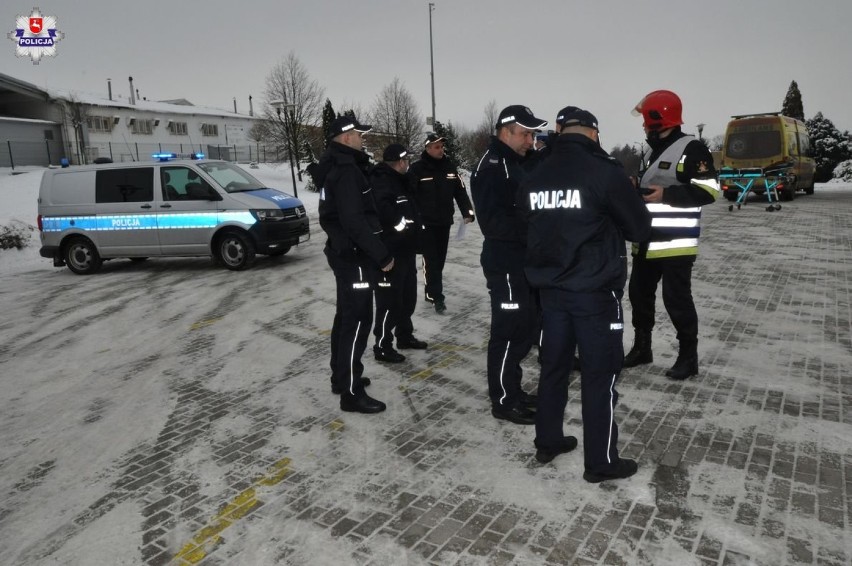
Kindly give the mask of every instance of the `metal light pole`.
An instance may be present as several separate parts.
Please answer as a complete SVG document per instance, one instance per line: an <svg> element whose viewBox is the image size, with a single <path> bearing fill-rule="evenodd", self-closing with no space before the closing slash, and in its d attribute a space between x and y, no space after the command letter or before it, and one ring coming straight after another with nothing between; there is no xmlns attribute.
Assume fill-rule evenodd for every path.
<svg viewBox="0 0 852 566"><path fill-rule="evenodd" d="M699 123L698 125L697 123L697 128L699 136L698 137L699 141L703 140L702 136L705 125L704 123Z"/></svg>
<svg viewBox="0 0 852 566"><path fill-rule="evenodd" d="M434 72L433 42L432 37L432 13L435 8L435 4L430 2L428 5L429 9L429 25L430 47L431 82L432 122L432 127L434 130L435 124L435 95Z"/></svg>
<svg viewBox="0 0 852 566"><path fill-rule="evenodd" d="M298 194L293 161L293 153L291 147L289 118L287 113L285 111L285 119L282 121L281 114L282 108L295 108L295 104L288 104L283 100L270 101L270 105L274 107L276 110L277 117L284 127L288 155L288 159L290 166L293 190L294 196L298 198Z"/></svg>

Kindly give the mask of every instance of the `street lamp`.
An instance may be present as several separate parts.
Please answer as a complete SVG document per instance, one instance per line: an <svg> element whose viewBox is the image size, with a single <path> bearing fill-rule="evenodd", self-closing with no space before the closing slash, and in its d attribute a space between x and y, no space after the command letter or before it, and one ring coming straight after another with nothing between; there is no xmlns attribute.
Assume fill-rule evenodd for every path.
<svg viewBox="0 0 852 566"><path fill-rule="evenodd" d="M283 100L275 100L270 102L270 105L275 108L277 117L284 127L289 162L290 166L293 190L294 196L298 198L298 194L293 161L293 154L291 146L290 133L290 120L292 117L285 112L285 119L281 119L281 110L289 108L292 112L296 105L287 103Z"/></svg>
<svg viewBox="0 0 852 566"><path fill-rule="evenodd" d="M435 8L435 4L430 2L428 5L429 11L429 23L430 45L430 57L431 79L431 84L432 122L431 126L434 130L435 126L435 97L434 74L433 42L432 37L432 13Z"/></svg>
<svg viewBox="0 0 852 566"><path fill-rule="evenodd" d="M697 128L699 136L699 141L703 140L702 135L705 124L703 123L699 123L698 125L697 123Z"/></svg>

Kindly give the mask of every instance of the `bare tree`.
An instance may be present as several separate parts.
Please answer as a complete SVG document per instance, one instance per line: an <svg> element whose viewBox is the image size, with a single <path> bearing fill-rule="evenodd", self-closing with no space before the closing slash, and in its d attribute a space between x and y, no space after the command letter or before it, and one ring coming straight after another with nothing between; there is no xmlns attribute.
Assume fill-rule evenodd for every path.
<svg viewBox="0 0 852 566"><path fill-rule="evenodd" d="M369 113L369 119L377 133L383 133L388 135L390 140L410 147L419 141L423 133L423 118L412 95L398 77L394 77L391 83L384 87L377 97Z"/></svg>
<svg viewBox="0 0 852 566"><path fill-rule="evenodd" d="M460 160L464 166L471 169L475 167L480 159L487 149L491 136L494 132L499 112L496 102L493 98L486 105L483 110L483 119L474 129L462 131L460 136L461 150L461 155Z"/></svg>
<svg viewBox="0 0 852 566"><path fill-rule="evenodd" d="M287 145L297 163L304 157L304 141L316 142L312 139L321 134L320 124L325 91L316 80L311 78L307 70L292 50L287 56L273 67L266 79L265 96L267 104L265 115L275 127L278 141ZM301 179L301 167L297 167ZM278 104L278 108L272 105L273 101Z"/></svg>

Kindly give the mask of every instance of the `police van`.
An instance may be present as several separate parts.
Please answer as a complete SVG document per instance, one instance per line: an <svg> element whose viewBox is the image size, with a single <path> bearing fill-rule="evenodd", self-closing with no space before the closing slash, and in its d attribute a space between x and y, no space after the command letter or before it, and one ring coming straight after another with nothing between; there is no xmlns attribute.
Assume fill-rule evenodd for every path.
<svg viewBox="0 0 852 566"><path fill-rule="evenodd" d="M286 254L293 246L310 239L309 223L303 203L295 197L265 186L237 165L220 160L188 159L174 160L175 154L155 154L156 161L82 166L47 170L42 179L38 202L38 225L42 244L40 256L53 259L55 267L65 265L75 274L95 273L106 259L125 258L138 261L153 257L178 256L211 256L228 269L241 270L250 266L258 253L275 256Z"/></svg>

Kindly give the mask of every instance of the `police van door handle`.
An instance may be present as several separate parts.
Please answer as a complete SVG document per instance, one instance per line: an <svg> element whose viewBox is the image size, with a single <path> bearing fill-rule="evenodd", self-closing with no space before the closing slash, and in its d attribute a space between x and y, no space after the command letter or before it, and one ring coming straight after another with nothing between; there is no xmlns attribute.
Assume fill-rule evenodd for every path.
<svg viewBox="0 0 852 566"><path fill-rule="evenodd" d="M153 207L149 204L144 204L146 205L143 205L139 208L145 209L149 209Z"/></svg>
<svg viewBox="0 0 852 566"><path fill-rule="evenodd" d="M167 203L165 204L160 205L162 209L163 208L171 208L172 206L173 205Z"/></svg>

